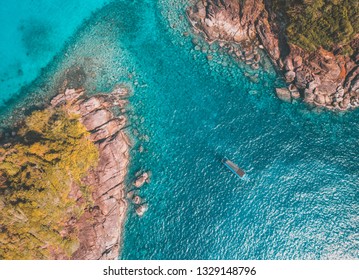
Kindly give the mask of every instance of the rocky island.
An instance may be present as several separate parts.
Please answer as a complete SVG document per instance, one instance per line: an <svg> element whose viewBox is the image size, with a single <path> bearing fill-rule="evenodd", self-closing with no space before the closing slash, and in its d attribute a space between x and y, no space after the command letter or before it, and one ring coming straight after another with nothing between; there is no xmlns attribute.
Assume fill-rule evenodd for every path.
<svg viewBox="0 0 359 280"><path fill-rule="evenodd" d="M127 208L127 202L125 198L125 178L129 161L130 142L123 130L126 125L126 117L122 114L116 117L112 110L115 106L121 110L127 102L128 90L123 87L118 87L110 94L98 94L87 98L83 89L67 89L52 99L51 104L44 110L35 111L23 121L17 132L2 140L0 151L0 212L0 259L117 259L119 253L121 232Z"/></svg>
<svg viewBox="0 0 359 280"><path fill-rule="evenodd" d="M227 43L227 49L236 56L240 58L255 69L259 69L260 59L258 48L264 49L276 68L283 73L287 87L276 89L277 96L284 101L290 102L294 99L302 98L307 103L333 110L345 110L359 107L359 1L318 0L304 0L300 1L292 0L200 0L187 10L188 19L197 33L202 34L209 43L220 41L222 45Z"/></svg>

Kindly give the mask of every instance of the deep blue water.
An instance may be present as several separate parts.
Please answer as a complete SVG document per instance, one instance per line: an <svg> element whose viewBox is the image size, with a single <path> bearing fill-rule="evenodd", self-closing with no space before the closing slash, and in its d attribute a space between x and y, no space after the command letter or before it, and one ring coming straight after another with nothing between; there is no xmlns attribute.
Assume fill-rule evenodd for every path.
<svg viewBox="0 0 359 280"><path fill-rule="evenodd" d="M231 61L225 54L214 53L214 61L207 62L205 54L195 50L190 37L181 36L188 27L184 19L179 18L184 9L182 1L157 1L145 0L140 1L116 1L98 12L71 44L75 46L69 55L75 60L90 54L122 67L115 67L102 71L103 89L110 86L108 81L125 81L132 85L134 93L130 100L129 116L131 124L130 134L138 129L140 137L133 136L134 145L129 183L137 170L148 170L152 172L151 182L140 190L140 194L147 202L150 208L142 218L136 217L131 205L128 213L121 259L343 259L359 257L359 182L358 157L359 111L340 114L310 109L303 104L285 104L274 97L274 87L282 82L272 68L259 71L255 82L247 77L248 69ZM249 182L239 180L219 162L223 156L230 158L248 172ZM107 42L103 48L88 47L97 42L96 31L113 22L114 28L97 36ZM126 71L134 75L133 79L123 78ZM136 152L140 144L146 152ZM144 138L140 135L148 135L148 141Z"/></svg>

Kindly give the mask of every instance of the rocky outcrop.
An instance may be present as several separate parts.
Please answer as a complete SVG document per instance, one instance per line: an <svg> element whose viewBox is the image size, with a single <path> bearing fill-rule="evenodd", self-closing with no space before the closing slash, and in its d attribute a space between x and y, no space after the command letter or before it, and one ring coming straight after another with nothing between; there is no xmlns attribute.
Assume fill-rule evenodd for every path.
<svg viewBox="0 0 359 280"><path fill-rule="evenodd" d="M136 214L141 217L142 216L143 216L145 212L146 212L148 208L147 204L141 204L143 205L139 205L136 209Z"/></svg>
<svg viewBox="0 0 359 280"><path fill-rule="evenodd" d="M236 54L248 64L252 64L252 69L258 69L258 61L253 61L253 56L256 52L256 47L261 47L265 50L275 66L282 71L293 99L302 98L305 102L330 109L343 110L359 107L359 47L357 47L359 39L357 37L352 44L355 54L351 56L344 56L321 49L310 53L297 46L288 44L283 35L284 31L280 22L276 22L276 15L270 14L265 5L269 1L261 0L201 0L187 10L187 16L196 32L202 33L208 42L220 41L238 45L239 50L235 50ZM231 46L229 51L234 51ZM290 100L285 97L285 101Z"/></svg>
<svg viewBox="0 0 359 280"><path fill-rule="evenodd" d="M133 183L133 185L137 188L138 188L142 187L145 183L149 181L149 174L146 172L143 173L137 177L137 178Z"/></svg>
<svg viewBox="0 0 359 280"><path fill-rule="evenodd" d="M292 101L291 92L290 93L289 89L285 88L278 88L277 87L276 92L277 97L283 101L287 102L291 102Z"/></svg>
<svg viewBox="0 0 359 280"><path fill-rule="evenodd" d="M254 23L256 21L264 7L263 2L252 0L248 1L248 5L242 6L240 5L239 1L220 1L215 0L213 1L201 0L187 10L188 17L194 27L205 34L209 42L212 42L218 40L240 42L250 39L255 39L256 33Z"/></svg>
<svg viewBox="0 0 359 280"><path fill-rule="evenodd" d="M125 88L121 87L115 90L110 94L102 94L86 98L83 90L79 90L67 89L66 92L57 96L51 101L51 105L54 107L66 104L66 108L70 112L81 116L80 120L90 133L90 139L94 142L98 149L99 153L99 159L97 167L92 169L83 180L84 184L93 187L93 206L85 211L85 212L76 223L79 234L78 238L80 243L79 247L72 256L72 259L118 259L119 251L121 240L121 233L127 208L127 202L125 198L125 187L124 180L127 172L127 168L129 161L129 154L130 142L123 130L126 124L126 118L123 116L116 117L110 109L114 106L124 106L126 102L125 98L128 92ZM81 194L77 194L79 201L81 198Z"/></svg>
<svg viewBox="0 0 359 280"><path fill-rule="evenodd" d="M221 2L223 1L200 1L193 7L188 10L189 17L194 27L205 33L207 38L211 42L216 40L233 41L240 41L247 37L246 30L242 27L238 16L231 16L234 14L239 15L239 3L236 1Z"/></svg>

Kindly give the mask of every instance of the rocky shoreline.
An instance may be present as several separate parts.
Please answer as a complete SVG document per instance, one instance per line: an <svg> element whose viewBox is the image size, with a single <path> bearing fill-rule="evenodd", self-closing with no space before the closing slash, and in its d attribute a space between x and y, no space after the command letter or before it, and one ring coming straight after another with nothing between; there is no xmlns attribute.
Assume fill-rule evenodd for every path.
<svg viewBox="0 0 359 280"><path fill-rule="evenodd" d="M284 28L275 13L269 9L270 0L248 0L244 1L232 0L201 0L187 9L187 16L196 33L201 33L209 44L219 41L223 48L227 49L230 54L246 63L256 70L260 67L261 61L258 49L264 49L277 69L283 73L287 87L276 89L277 97L284 101L291 102L296 99L300 99L309 104L334 110L347 110L359 107L359 35L355 37L351 43L355 54L349 56L345 56L319 48L317 51L311 52L306 51L295 45L287 43L284 33Z"/></svg>
<svg viewBox="0 0 359 280"><path fill-rule="evenodd" d="M88 173L86 177L82 179L84 184L93 187L92 200L94 205L89 209L72 225L70 220L67 228L76 227L79 233L79 246L70 259L100 259L105 260L118 258L121 241L122 231L128 205L125 193L125 178L129 161L129 152L131 145L129 139L123 130L126 126L126 118L123 114L116 118L111 109L118 106L122 110L127 103L128 91L125 87L118 87L110 94L101 94L89 97L84 97L84 90L67 89L64 93L57 96L51 101L51 107L66 105L68 112L80 115L80 120L90 133L90 139L97 146L99 153L98 165ZM77 200L81 200L81 192L75 187L72 194Z"/></svg>
<svg viewBox="0 0 359 280"><path fill-rule="evenodd" d="M40 111L63 112L72 120L79 122L86 133L86 140L98 154L94 161L94 155L83 161L88 163L94 162L91 168L85 170L87 175L80 177L78 182L71 176L71 172L64 170L64 174L68 177L65 183L69 190L65 198L75 203L78 207L76 213L71 209L64 207L62 217L53 222L61 224L60 230L54 234L61 239L60 243L65 243L71 239L71 246L66 252L45 238L41 239L42 247L38 249L39 255L46 256L42 251L50 252L45 259L108 260L118 259L122 242L122 234L129 204L133 205L136 215L140 217L147 211L148 205L145 199L141 197L139 193L141 188L150 181L151 172L138 171L131 184L127 186L127 177L132 143L125 130L129 124L125 115L129 94L128 88L120 84L110 94L99 94L87 96L84 89L80 88L72 89L63 89ZM20 121L11 129L7 129L0 137L3 147L12 147L19 141L23 141L22 136L17 134L27 121L26 117L22 122ZM8 187L9 177L4 177L0 169L0 189ZM4 154L4 148L0 153L2 161L9 152ZM53 197L56 205L57 194L51 194L51 200ZM49 209L59 207L50 203ZM71 165L60 168L71 168ZM0 208L3 206L0 198ZM74 151L77 147L70 147ZM16 152L16 148L10 151ZM71 136L67 134L63 137Z"/></svg>

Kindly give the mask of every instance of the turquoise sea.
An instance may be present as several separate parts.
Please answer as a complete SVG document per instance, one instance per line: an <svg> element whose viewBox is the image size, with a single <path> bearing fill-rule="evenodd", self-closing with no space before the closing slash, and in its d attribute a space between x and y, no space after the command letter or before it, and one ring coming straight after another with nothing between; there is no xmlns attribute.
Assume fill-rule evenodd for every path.
<svg viewBox="0 0 359 280"><path fill-rule="evenodd" d="M1 56L7 57L1 65L1 99L8 106L29 106L44 96L53 94L59 72L73 65L82 66L87 75L86 85L89 92L108 91L117 83L126 83L133 91L128 112L130 126L128 130L133 140L132 162L128 179L129 184L138 170L152 171L151 181L138 192L150 206L144 217L137 217L131 205L128 214L120 259L359 259L359 111L336 113L310 108L302 103L288 104L279 101L274 94L274 88L284 83L267 61L260 71L253 72L224 53L213 50L213 60L208 61L206 57L209 47L199 41L203 50L196 50L193 41L184 13L187 0L85 1L39 1L45 9L25 9L18 13L13 1L2 2L1 18L8 26L1 25L1 36L9 39L0 43ZM249 181L239 180L220 163L225 155L248 172ZM31 37L46 33L27 45L36 52L27 56L23 40L17 40L33 29ZM33 1L20 1L31 6ZM17 18L9 19L15 11ZM145 152L137 152L141 145Z"/></svg>
<svg viewBox="0 0 359 280"><path fill-rule="evenodd" d="M32 81L40 74L41 68L45 67L61 49L64 43L81 24L84 19L90 16L92 12L99 8L109 1L105 0L94 0L88 1L74 0L70 1L54 0L49 1L45 0L23 0L19 1L3 0L0 6L0 34L1 38L0 49L0 59L1 63L0 68L0 106L14 94L19 91L21 87Z"/></svg>

